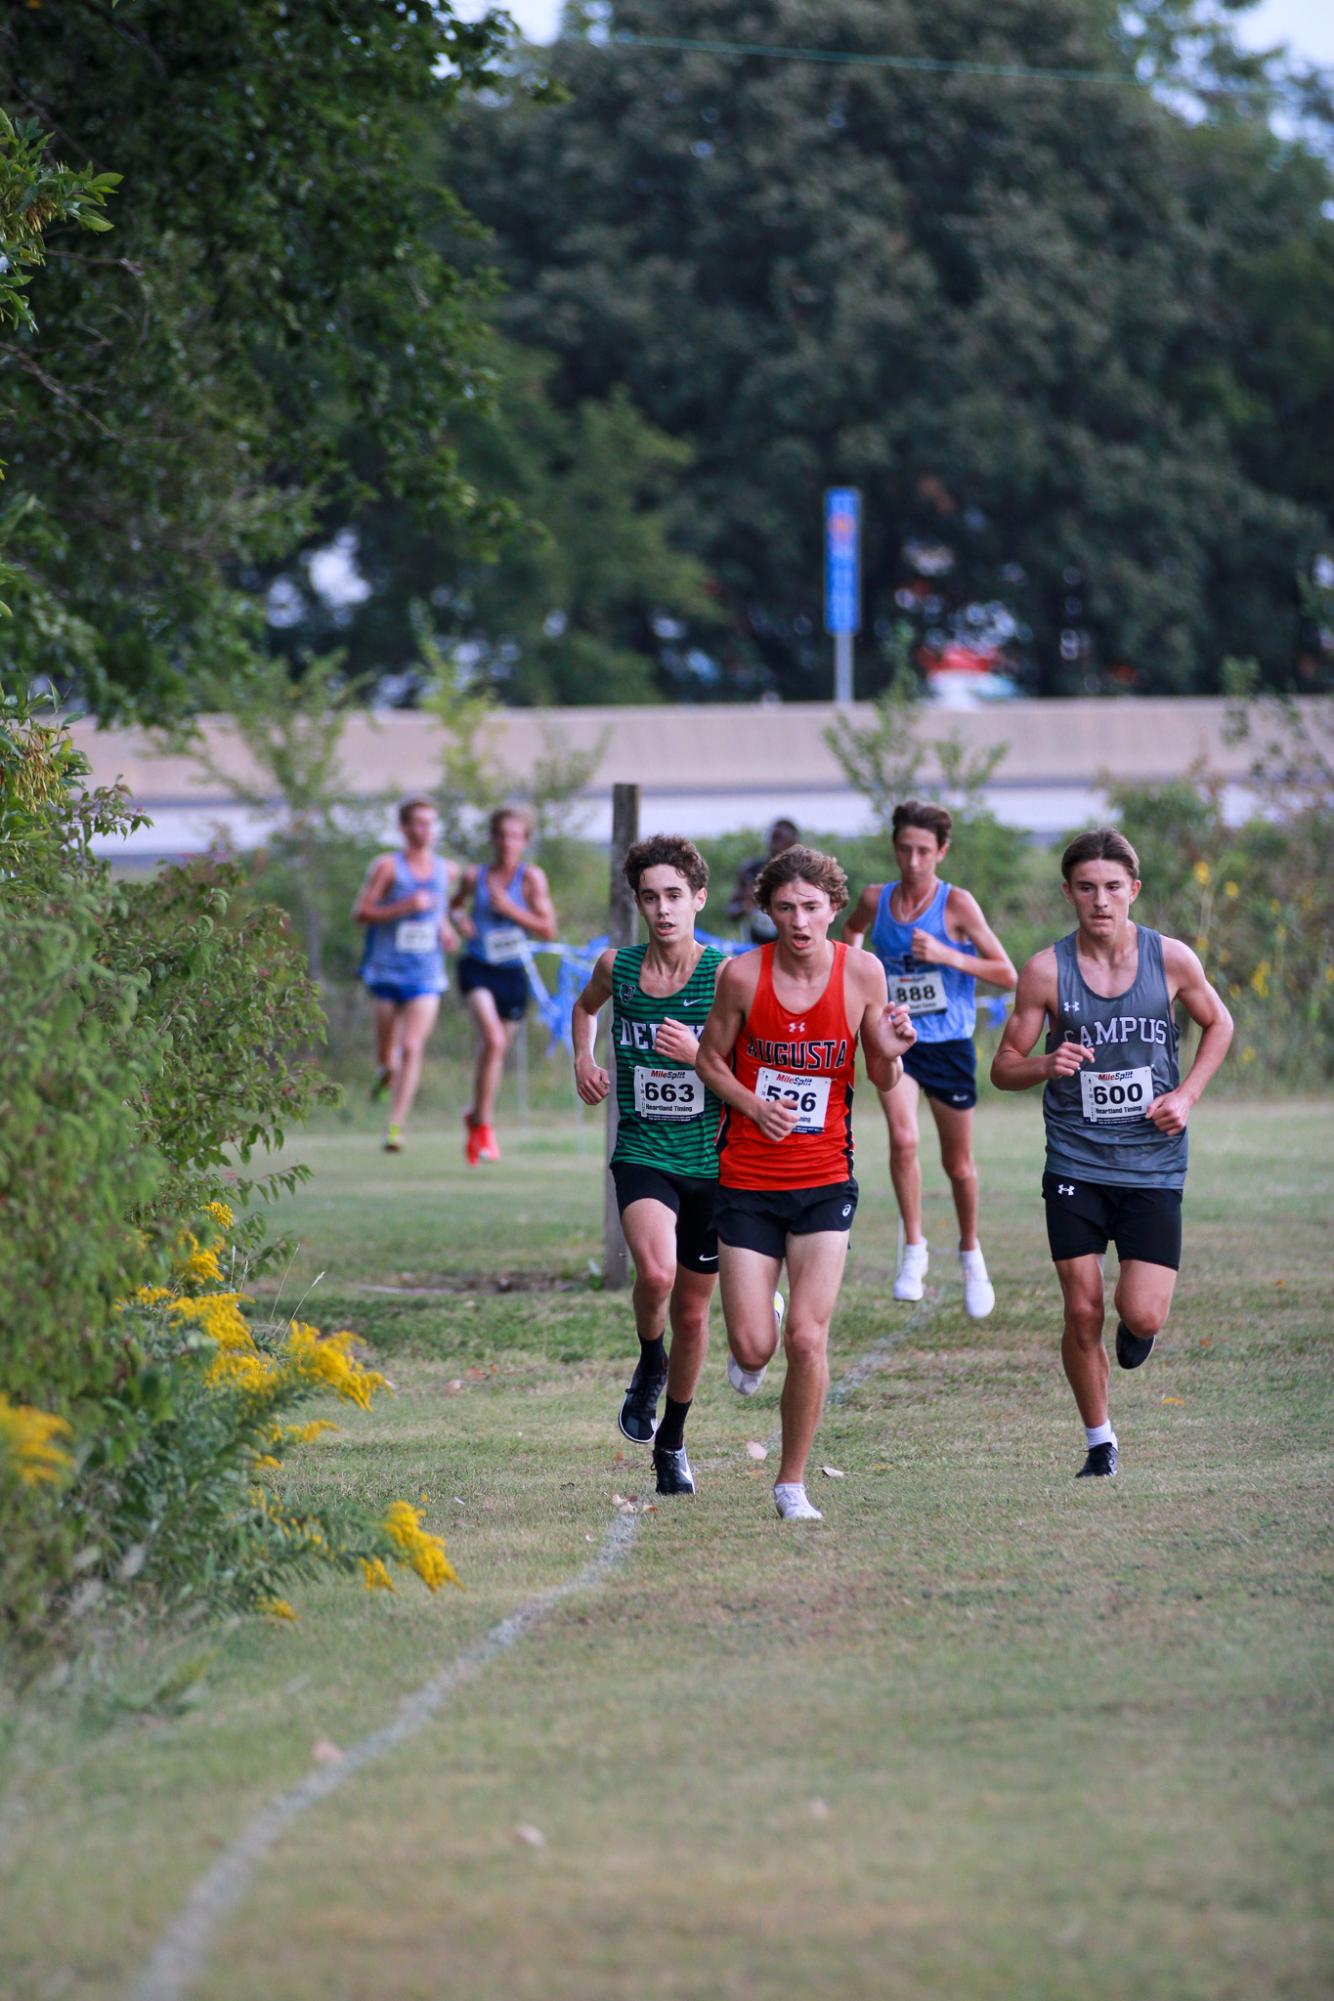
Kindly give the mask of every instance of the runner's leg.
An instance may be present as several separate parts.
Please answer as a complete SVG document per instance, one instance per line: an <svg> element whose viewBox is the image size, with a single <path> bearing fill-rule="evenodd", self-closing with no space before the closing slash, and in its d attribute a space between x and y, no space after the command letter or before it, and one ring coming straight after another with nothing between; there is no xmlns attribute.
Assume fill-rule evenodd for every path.
<svg viewBox="0 0 1334 2001"><path fill-rule="evenodd" d="M782 1267L782 1258L719 1242L721 1292L725 1325L731 1352L744 1371L764 1370L776 1351L778 1335L773 1298Z"/></svg>
<svg viewBox="0 0 1334 2001"><path fill-rule="evenodd" d="M676 1214L665 1203L646 1198L630 1202L621 1213L622 1226L636 1270L632 1298L637 1334L642 1345L661 1339L667 1320L668 1306L679 1274L676 1259Z"/></svg>
<svg viewBox="0 0 1334 2001"><path fill-rule="evenodd" d="M922 1215L922 1182L919 1158L919 1085L905 1073L893 1090L879 1094L888 1125L891 1177L907 1243L920 1244L923 1240Z"/></svg>
<svg viewBox="0 0 1334 2001"><path fill-rule="evenodd" d="M1092 1253L1055 1262L1064 1300L1064 1326L1061 1359L1085 1427L1095 1428L1108 1422L1107 1388L1110 1365L1103 1340L1104 1284L1102 1258Z"/></svg>
<svg viewBox="0 0 1334 2001"><path fill-rule="evenodd" d="M677 1403L688 1403L693 1400L707 1349L710 1307L716 1280L715 1275L678 1267L669 1306L672 1333L667 1388L668 1397Z"/></svg>
<svg viewBox="0 0 1334 2001"><path fill-rule="evenodd" d="M942 1164L950 1181L959 1225L959 1250L965 1251L977 1248L978 1178L972 1146L973 1108L961 1109L947 1105L933 1097L927 1097L939 1136Z"/></svg>
<svg viewBox="0 0 1334 2001"><path fill-rule="evenodd" d="M382 1077L389 1078L397 1067L396 1038L398 1007L395 1002L374 996L372 1001L373 1009L373 1023L376 1066Z"/></svg>
<svg viewBox="0 0 1334 2001"><path fill-rule="evenodd" d="M519 1024L502 1022L494 996L487 988L478 987L469 992L467 997L478 1039L471 1122L476 1126L490 1125L508 1050L512 1044Z"/></svg>
<svg viewBox="0 0 1334 2001"><path fill-rule="evenodd" d="M390 1123L400 1127L405 1123L419 1084L426 1042L438 1016L440 997L434 994L416 996L396 1009L400 1055L396 1072L390 1115Z"/></svg>
<svg viewBox="0 0 1334 2001"><path fill-rule="evenodd" d="M1137 1259L1124 1261L1121 1265L1113 1301L1118 1316L1132 1334L1142 1340L1150 1340L1158 1333L1168 1317L1178 1274L1174 1268Z"/></svg>
<svg viewBox="0 0 1334 2001"><path fill-rule="evenodd" d="M787 1366L781 1401L782 1427L782 1458L776 1484L804 1484L806 1465L825 1402L829 1378L827 1349L830 1324L842 1282L849 1242L847 1231L824 1231L787 1237L787 1261L790 1291L783 1335Z"/></svg>

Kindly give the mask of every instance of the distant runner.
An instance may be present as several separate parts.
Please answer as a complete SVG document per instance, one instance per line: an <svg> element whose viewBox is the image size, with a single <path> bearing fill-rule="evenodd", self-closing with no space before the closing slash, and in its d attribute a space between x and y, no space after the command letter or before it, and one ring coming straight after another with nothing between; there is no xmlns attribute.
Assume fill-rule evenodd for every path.
<svg viewBox="0 0 1334 2001"><path fill-rule="evenodd" d="M526 810L506 807L490 815L493 862L465 867L449 906L467 940L458 963L459 983L473 1018L478 1041L473 1104L465 1114L465 1156L470 1167L502 1157L492 1122L506 1055L530 1006L527 952L530 939L552 941L558 925L545 876L539 866L522 861L533 827Z"/></svg>
<svg viewBox="0 0 1334 2001"><path fill-rule="evenodd" d="M862 1041L868 1074L878 1090L891 1090L901 1073L900 1055L916 1040L906 1009L889 1010L884 972L874 957L828 941L829 925L847 900L846 877L836 859L795 845L767 863L756 883L756 902L776 924L777 940L730 960L722 970L696 1064L700 1077L728 1107L720 1139L720 1183L715 1220L719 1238L724 1315L736 1371L731 1380L745 1395L755 1389L778 1343L772 1299L784 1260L791 1282L785 1336L787 1371L782 1396L782 1456L773 1498L780 1517L791 1520L821 1520L805 1489L805 1469L827 1392L829 1328L841 1285L858 1190L852 1171L851 1101L858 1038Z"/></svg>
<svg viewBox="0 0 1334 2001"><path fill-rule="evenodd" d="M1063 1364L1085 1427L1087 1455L1078 1477L1116 1476L1120 1449L1108 1412L1108 1360L1103 1341L1105 1251L1114 1241L1121 1265L1115 1292L1117 1361L1128 1370L1145 1362L1168 1315L1180 1262L1188 1116L1225 1057L1233 1032L1232 1018L1188 945L1136 924L1129 913L1140 889L1138 857L1125 836L1105 827L1077 836L1062 855L1063 894L1076 913L1076 930L1031 958L1020 974L1015 1006L992 1066L992 1080L1000 1089L1021 1090L1043 1083L1047 1149L1043 1188L1049 1240L1064 1299ZM1189 1075L1179 1080L1177 1002L1203 1030ZM1030 1054L1046 1024L1044 1054Z"/></svg>
<svg viewBox="0 0 1334 2001"><path fill-rule="evenodd" d="M747 934L753 944L772 942L776 934L772 921L758 906L755 899L755 884L767 861L775 857L798 840L799 832L796 822L782 816L773 822L769 830L767 853L745 859L738 869L735 887L726 907L727 917L734 921L744 921Z"/></svg>
<svg viewBox="0 0 1334 2001"><path fill-rule="evenodd" d="M891 1174L903 1226L903 1247L892 1293L896 1300L921 1300L929 1257L922 1221L922 1179L918 1151L920 1094L927 1098L938 1133L942 1165L950 1181L959 1227L959 1256L967 1314L985 1318L994 1308L995 1296L978 1238L978 1176L971 1142L976 1101L975 988L978 978L1005 990L1016 987L1015 968L972 894L940 880L936 872L948 852L953 816L940 805L911 800L896 806L892 820L894 848L900 871L898 883L867 885L843 930L848 945L866 944L886 969L890 998L908 1007L919 1039L904 1057L904 1080L881 1098L889 1129Z"/></svg>
<svg viewBox="0 0 1334 2001"><path fill-rule="evenodd" d="M684 1447L684 1427L706 1352L710 1305L719 1263L713 1215L718 1163L715 1140L722 1107L694 1072L699 1035L712 1003L722 953L695 940L695 919L707 900L709 867L691 842L661 833L630 846L623 868L649 932L648 943L603 952L573 1009L574 1078L582 1101L593 1106L607 1098L612 1080L593 1055L597 1016L610 998L618 1116L616 1143L610 1165L625 1234L637 1273L632 1297L640 1354L617 1421L623 1434L637 1444L651 1442L659 1494L693 1494L696 1488ZM664 1350L664 1329L669 1319L672 1332L670 1356ZM657 1402L667 1389L662 1424L657 1423Z"/></svg>
<svg viewBox="0 0 1334 2001"><path fill-rule="evenodd" d="M458 939L445 912L452 865L433 853L438 824L434 804L419 796L402 802L398 816L405 844L399 853L380 855L372 865L353 909L354 920L368 927L361 977L373 999L377 1075L375 1091L391 1090L389 1120L383 1144L386 1151L401 1151L403 1132L419 1083L426 1043L437 1018L441 996L448 984L444 953L457 947Z"/></svg>

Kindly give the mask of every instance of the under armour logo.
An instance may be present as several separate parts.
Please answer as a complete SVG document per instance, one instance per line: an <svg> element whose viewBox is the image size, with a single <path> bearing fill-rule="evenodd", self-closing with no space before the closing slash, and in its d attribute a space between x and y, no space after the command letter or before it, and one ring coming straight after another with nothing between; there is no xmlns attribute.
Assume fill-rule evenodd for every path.
<svg viewBox="0 0 1334 2001"><path fill-rule="evenodd" d="M1075 1186L1071 1184L1058 1183L1057 1188L1058 1195L1067 1195L1072 1196L1075 1192Z"/></svg>
<svg viewBox="0 0 1334 2001"><path fill-rule="evenodd" d="M1077 999L1070 1001L1067 1005L1067 1013L1075 1014L1081 1012L1081 1002Z"/></svg>
<svg viewBox="0 0 1334 2001"><path fill-rule="evenodd" d="M803 1034L806 1029L806 1022L804 1019L800 1021L789 1021L788 1026L788 1034Z"/></svg>

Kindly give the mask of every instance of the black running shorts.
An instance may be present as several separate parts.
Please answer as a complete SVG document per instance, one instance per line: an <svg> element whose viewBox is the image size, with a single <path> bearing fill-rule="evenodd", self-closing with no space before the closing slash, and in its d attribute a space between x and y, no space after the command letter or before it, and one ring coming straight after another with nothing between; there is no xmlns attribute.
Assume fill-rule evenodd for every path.
<svg viewBox="0 0 1334 2001"><path fill-rule="evenodd" d="M644 1199L655 1201L670 1209L676 1217L677 1265L694 1272L716 1273L718 1266L718 1241L714 1226L714 1207L718 1182L712 1178L673 1175L655 1166L631 1161L612 1161L611 1169L619 1210L622 1214L630 1204Z"/></svg>
<svg viewBox="0 0 1334 2001"><path fill-rule="evenodd" d="M902 1059L905 1074L916 1082L925 1095L959 1111L975 1107L977 1100L975 1045L971 1037L932 1042L921 1040L906 1051Z"/></svg>
<svg viewBox="0 0 1334 2001"><path fill-rule="evenodd" d="M503 1022L522 1022L529 1006L530 991L526 969L521 963L490 964L465 954L457 962L459 988L464 995L479 989L490 991L494 997L498 1013Z"/></svg>
<svg viewBox="0 0 1334 2001"><path fill-rule="evenodd" d="M750 1249L781 1260L784 1255L788 1236L850 1231L860 1192L855 1177L844 1181L815 1187L781 1190L747 1190L718 1186L715 1220L719 1240L730 1247Z"/></svg>
<svg viewBox="0 0 1334 2001"><path fill-rule="evenodd" d="M1123 1186L1091 1182L1056 1173L1045 1172L1042 1185L1052 1259L1058 1262L1091 1254L1102 1256L1112 1241L1122 1262L1136 1260L1180 1270L1182 1235L1182 1191L1178 1189Z"/></svg>

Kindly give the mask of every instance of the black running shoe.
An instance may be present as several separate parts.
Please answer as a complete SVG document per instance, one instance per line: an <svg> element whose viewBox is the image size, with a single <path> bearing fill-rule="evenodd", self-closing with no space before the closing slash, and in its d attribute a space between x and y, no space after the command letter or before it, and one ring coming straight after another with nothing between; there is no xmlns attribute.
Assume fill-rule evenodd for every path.
<svg viewBox="0 0 1334 2001"><path fill-rule="evenodd" d="M694 1495L696 1491L693 1475L689 1466L684 1446L676 1449L654 1447L653 1462L656 1475L656 1492L661 1495L683 1494Z"/></svg>
<svg viewBox="0 0 1334 2001"><path fill-rule="evenodd" d="M1154 1347L1154 1337L1138 1337L1125 1327L1124 1322L1118 1319L1116 1331L1115 1347L1118 1364L1126 1370L1137 1368L1148 1358Z"/></svg>
<svg viewBox="0 0 1334 2001"><path fill-rule="evenodd" d="M657 1405L665 1387L667 1378L666 1368L646 1371L641 1360L627 1389L618 1418L619 1430L629 1441L639 1444L651 1442L657 1430Z"/></svg>
<svg viewBox="0 0 1334 2001"><path fill-rule="evenodd" d="M1089 1449L1085 1462L1076 1477L1115 1477L1118 1471L1119 1455L1116 1443L1107 1441Z"/></svg>

